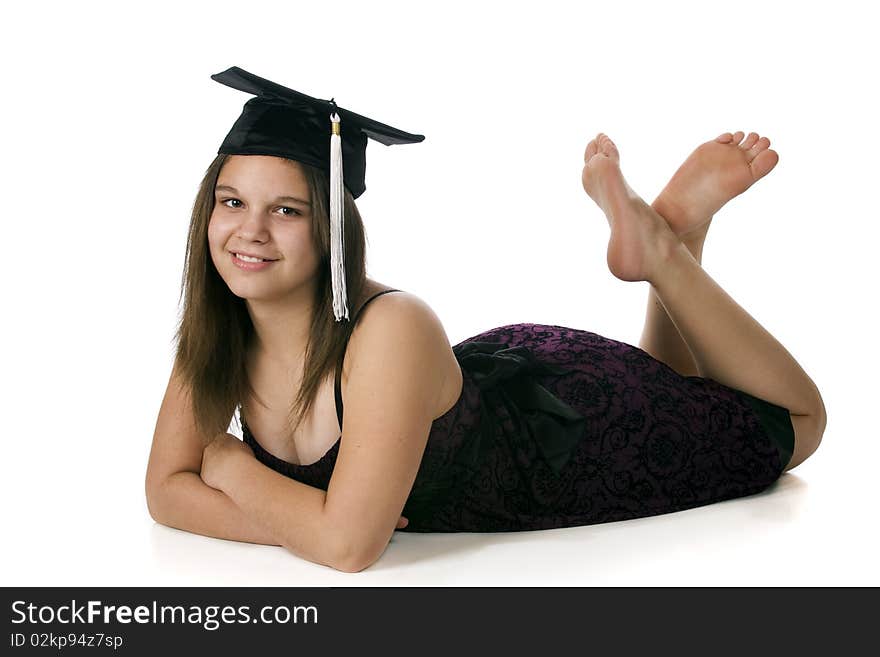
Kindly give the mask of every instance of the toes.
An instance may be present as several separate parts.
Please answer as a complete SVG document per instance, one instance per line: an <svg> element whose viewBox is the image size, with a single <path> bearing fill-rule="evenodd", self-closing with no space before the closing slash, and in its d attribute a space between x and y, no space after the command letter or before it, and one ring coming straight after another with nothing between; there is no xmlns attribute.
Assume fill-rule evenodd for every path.
<svg viewBox="0 0 880 657"><path fill-rule="evenodd" d="M750 166L754 179L757 180L769 173L776 165L779 158L778 153L772 150L766 149L760 151L751 162Z"/></svg>
<svg viewBox="0 0 880 657"><path fill-rule="evenodd" d="M752 162L757 156L757 155L769 148L770 142L769 138L765 137L762 137L755 142L746 152L747 161Z"/></svg>
<svg viewBox="0 0 880 657"><path fill-rule="evenodd" d="M720 143L728 143L732 141L733 137L732 133L728 132L719 135L715 140Z"/></svg>
<svg viewBox="0 0 880 657"><path fill-rule="evenodd" d="M761 137L750 147L753 152L757 154L763 150L765 150L770 147L770 142L769 138L765 137Z"/></svg>
<svg viewBox="0 0 880 657"><path fill-rule="evenodd" d="M598 153L619 160L619 153L615 144L608 136L600 132L587 146L584 156L585 162L587 162Z"/></svg>
<svg viewBox="0 0 880 657"><path fill-rule="evenodd" d="M740 144L740 148L747 150L751 148L758 141L759 135L754 132L750 132L744 141Z"/></svg>
<svg viewBox="0 0 880 657"><path fill-rule="evenodd" d="M738 144L742 141L744 134L745 133L741 131L737 131L733 134L732 141L733 143Z"/></svg>
<svg viewBox="0 0 880 657"><path fill-rule="evenodd" d="M598 148L595 138L588 143L584 155L584 161L586 162L590 160L598 152Z"/></svg>
<svg viewBox="0 0 880 657"><path fill-rule="evenodd" d="M611 157L619 158L619 153L615 144L608 136L603 133L599 133L598 141L599 143L599 148L602 153Z"/></svg>

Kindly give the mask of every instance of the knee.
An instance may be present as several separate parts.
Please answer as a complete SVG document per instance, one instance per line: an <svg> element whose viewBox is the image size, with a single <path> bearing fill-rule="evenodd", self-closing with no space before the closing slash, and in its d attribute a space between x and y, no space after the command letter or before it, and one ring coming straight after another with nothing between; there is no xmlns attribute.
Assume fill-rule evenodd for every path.
<svg viewBox="0 0 880 657"><path fill-rule="evenodd" d="M783 471L787 471L802 463L816 452L821 442L827 421L823 406L823 411L805 415L791 415L791 420L795 435L794 448L791 460Z"/></svg>

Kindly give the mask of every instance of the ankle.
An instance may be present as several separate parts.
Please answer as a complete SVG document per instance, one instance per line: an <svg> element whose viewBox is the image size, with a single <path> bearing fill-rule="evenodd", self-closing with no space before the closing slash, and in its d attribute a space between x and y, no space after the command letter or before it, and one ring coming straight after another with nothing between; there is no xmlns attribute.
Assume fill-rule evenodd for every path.
<svg viewBox="0 0 880 657"><path fill-rule="evenodd" d="M667 194L665 188L656 198L651 205L652 209L660 215L669 223L675 224L675 218L685 216L685 209L677 203L674 195ZM702 251L706 236L713 217L709 216L707 220L698 228L679 237L697 261L701 263Z"/></svg>
<svg viewBox="0 0 880 657"><path fill-rule="evenodd" d="M706 233L704 232L699 237L686 237L681 240L683 245L685 246L698 263L701 263L703 249Z"/></svg>
<svg viewBox="0 0 880 657"><path fill-rule="evenodd" d="M684 211L674 199L667 195L665 188L655 199L650 206L668 222L670 218L674 218L683 215Z"/></svg>
<svg viewBox="0 0 880 657"><path fill-rule="evenodd" d="M687 267L699 262L684 242L677 237L673 239L663 240L657 253L658 258L652 274L647 280L659 295L661 290L677 283L673 282L678 280Z"/></svg>

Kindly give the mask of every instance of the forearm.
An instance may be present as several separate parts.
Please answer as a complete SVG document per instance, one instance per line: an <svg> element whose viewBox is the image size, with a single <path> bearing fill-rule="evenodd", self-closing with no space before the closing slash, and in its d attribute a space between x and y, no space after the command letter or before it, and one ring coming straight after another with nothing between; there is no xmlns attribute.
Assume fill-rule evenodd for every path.
<svg viewBox="0 0 880 657"><path fill-rule="evenodd" d="M223 481L221 488L243 512L251 520L266 531L281 538L281 545L298 556L313 562L339 569L341 563L345 562L342 548L343 542L339 532L329 526L325 512L326 491L302 483L281 474L264 465L251 456L242 456L233 463Z"/></svg>
<svg viewBox="0 0 880 657"><path fill-rule="evenodd" d="M177 472L165 480L155 502L157 521L165 525L205 536L245 542L280 546L283 542L263 525L255 522L242 511L226 493L206 485L196 472Z"/></svg>

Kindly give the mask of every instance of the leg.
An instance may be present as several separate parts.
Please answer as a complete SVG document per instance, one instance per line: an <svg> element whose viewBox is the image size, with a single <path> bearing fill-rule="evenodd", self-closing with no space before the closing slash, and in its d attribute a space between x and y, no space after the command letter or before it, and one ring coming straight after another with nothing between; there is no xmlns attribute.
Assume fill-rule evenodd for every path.
<svg viewBox="0 0 880 657"><path fill-rule="evenodd" d="M660 215L644 202L627 184L620 172L617 149L608 137L600 135L598 150L584 165L583 187L604 211L611 227L607 261L614 276L627 281L648 281L692 354L700 375L787 408L791 413L796 436L795 452L786 469L796 466L816 450L825 426L825 409L817 387L783 346L728 295L705 271Z"/></svg>
<svg viewBox="0 0 880 657"><path fill-rule="evenodd" d="M645 322L639 345L642 349L684 376L699 376L699 370L689 348L670 318L652 286L649 290ZM702 230L699 235L682 240L697 262L701 262L702 253L706 230Z"/></svg>
<svg viewBox="0 0 880 657"><path fill-rule="evenodd" d="M796 444L790 468L802 462L817 448L825 423L825 410L818 388L787 350L737 303L710 277L679 239L664 256L649 282L692 353L700 375L741 390L789 409L795 426Z"/></svg>
<svg viewBox="0 0 880 657"><path fill-rule="evenodd" d="M665 219L670 228L678 235L699 264L705 239L713 215L724 205L771 171L778 161L778 155L769 148L770 140L753 132L744 138L744 131L724 133L715 139L700 145L690 154L652 204L652 208ZM688 347L670 319L652 286L649 290L645 322L639 346L647 352L684 376L698 375L698 368Z"/></svg>

